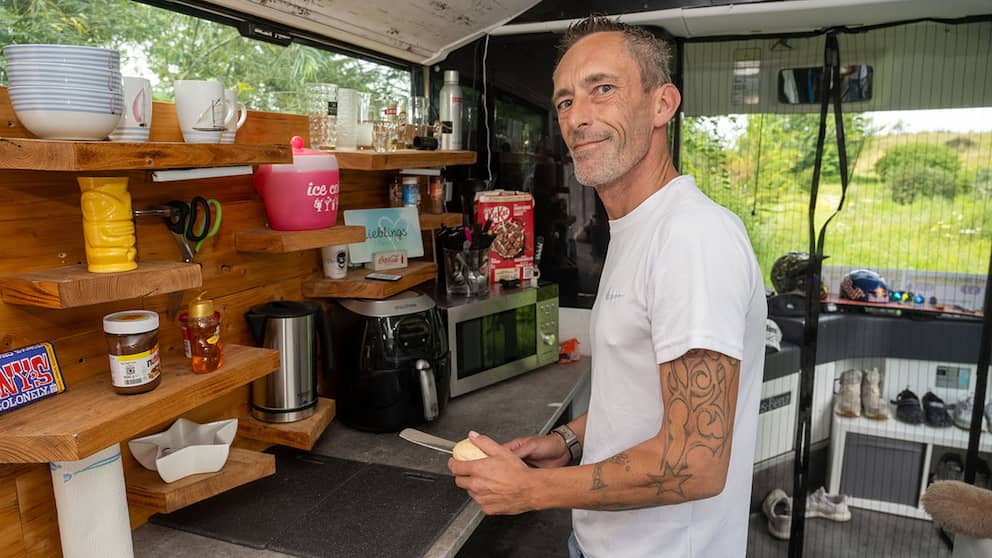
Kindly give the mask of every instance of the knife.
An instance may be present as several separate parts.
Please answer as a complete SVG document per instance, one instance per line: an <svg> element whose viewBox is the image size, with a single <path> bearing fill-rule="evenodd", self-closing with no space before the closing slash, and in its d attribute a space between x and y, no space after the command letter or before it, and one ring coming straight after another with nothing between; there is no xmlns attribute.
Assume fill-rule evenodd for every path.
<svg viewBox="0 0 992 558"><path fill-rule="evenodd" d="M418 430L410 428L405 428L399 434L400 437L415 444L442 452L451 454L456 444L455 442L428 434Z"/></svg>

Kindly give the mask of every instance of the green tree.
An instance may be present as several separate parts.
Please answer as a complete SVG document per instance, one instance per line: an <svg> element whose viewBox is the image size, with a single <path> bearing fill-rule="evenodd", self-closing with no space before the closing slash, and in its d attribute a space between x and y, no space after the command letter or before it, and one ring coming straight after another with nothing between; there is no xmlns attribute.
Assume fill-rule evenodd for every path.
<svg viewBox="0 0 992 558"><path fill-rule="evenodd" d="M283 47L241 37L235 28L127 0L0 0L0 19L6 23L0 30L0 44L24 43L76 44L113 48L121 51L123 64L135 63L156 77L155 96L161 100L172 100L172 81L179 79L219 79L230 87L237 84L242 99L253 108L267 110L302 111L302 85L309 82L328 82L385 97L409 94L410 75L406 71L295 44Z"/></svg>
<svg viewBox="0 0 992 558"><path fill-rule="evenodd" d="M961 162L956 150L942 145L929 143L916 142L896 145L888 149L885 154L875 163L875 169L882 181L888 184L894 201L901 204L911 203L917 196L932 196L937 195L950 199L954 198L960 189Z"/></svg>

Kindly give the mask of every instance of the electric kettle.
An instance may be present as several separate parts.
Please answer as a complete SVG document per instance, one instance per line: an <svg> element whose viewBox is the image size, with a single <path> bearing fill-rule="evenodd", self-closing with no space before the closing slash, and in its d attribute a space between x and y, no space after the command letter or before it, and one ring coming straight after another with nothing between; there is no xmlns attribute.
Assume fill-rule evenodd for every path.
<svg viewBox="0 0 992 558"><path fill-rule="evenodd" d="M317 361L319 340L324 371L330 369L331 355L330 332L325 314L320 304L313 302L287 301L273 301L252 307L245 315L249 330L256 345L278 350L280 354L280 367L265 377L255 380L251 386L251 415L258 419L269 422L283 423L299 421L310 416L315 412L318 400L317 389L318 368Z"/></svg>

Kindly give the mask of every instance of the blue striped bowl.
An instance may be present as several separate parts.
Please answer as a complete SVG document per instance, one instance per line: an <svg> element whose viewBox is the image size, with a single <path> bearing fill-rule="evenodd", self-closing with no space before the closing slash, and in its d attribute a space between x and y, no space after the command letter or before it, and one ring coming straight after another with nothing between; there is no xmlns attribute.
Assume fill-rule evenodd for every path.
<svg viewBox="0 0 992 558"><path fill-rule="evenodd" d="M69 45L9 45L3 48L5 56L9 62L16 63L24 62L35 63L60 63L71 64L88 67L118 70L120 69L120 54L116 50L92 47Z"/></svg>
<svg viewBox="0 0 992 558"><path fill-rule="evenodd" d="M80 88L65 88L41 86L19 86L9 88L8 92L16 116L25 127L35 135L43 139L102 140L120 123L123 111L123 97L122 93Z"/></svg>
<svg viewBox="0 0 992 558"><path fill-rule="evenodd" d="M123 91L121 72L112 70L89 70L63 64L42 64L12 63L7 65L6 69L10 86L35 86L77 87L113 91Z"/></svg>

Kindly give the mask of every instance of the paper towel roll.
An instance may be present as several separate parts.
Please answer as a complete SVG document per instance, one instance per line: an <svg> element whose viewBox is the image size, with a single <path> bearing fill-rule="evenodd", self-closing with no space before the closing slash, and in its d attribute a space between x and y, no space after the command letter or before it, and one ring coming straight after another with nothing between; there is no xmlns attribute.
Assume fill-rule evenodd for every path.
<svg viewBox="0 0 992 558"><path fill-rule="evenodd" d="M133 558L133 551L120 446L115 444L82 460L50 463L63 554L64 558Z"/></svg>

